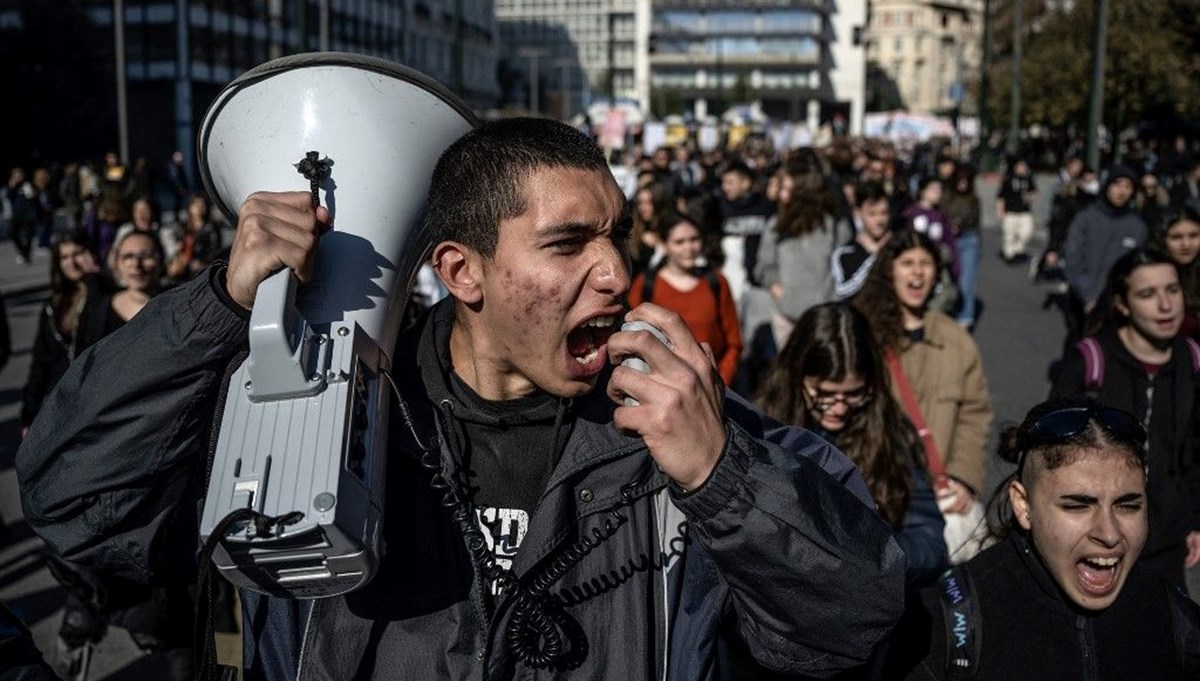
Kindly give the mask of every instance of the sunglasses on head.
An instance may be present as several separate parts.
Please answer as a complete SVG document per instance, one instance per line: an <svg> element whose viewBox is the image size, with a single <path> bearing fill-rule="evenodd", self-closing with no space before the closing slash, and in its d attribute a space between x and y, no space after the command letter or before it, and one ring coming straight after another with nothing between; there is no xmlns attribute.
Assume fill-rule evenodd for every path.
<svg viewBox="0 0 1200 681"><path fill-rule="evenodd" d="M1089 423L1094 421L1100 428L1118 440L1135 444L1140 458L1145 459L1146 433L1144 427L1134 416L1123 410L1110 407L1068 407L1053 411L1040 417L1027 429L1023 429L1020 435L1021 454L1018 464L1018 476L1023 467L1028 451L1033 448L1061 443L1086 431Z"/></svg>

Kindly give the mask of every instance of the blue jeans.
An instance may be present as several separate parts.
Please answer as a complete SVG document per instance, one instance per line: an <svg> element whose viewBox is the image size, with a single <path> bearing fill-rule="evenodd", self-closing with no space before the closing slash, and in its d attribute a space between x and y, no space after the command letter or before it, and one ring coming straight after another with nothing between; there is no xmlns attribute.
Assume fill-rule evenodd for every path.
<svg viewBox="0 0 1200 681"><path fill-rule="evenodd" d="M978 231L968 231L957 236L956 245L960 268L958 283L961 301L961 305L957 317L958 322L966 326L973 326L975 322L977 285L979 272L980 254L980 235Z"/></svg>

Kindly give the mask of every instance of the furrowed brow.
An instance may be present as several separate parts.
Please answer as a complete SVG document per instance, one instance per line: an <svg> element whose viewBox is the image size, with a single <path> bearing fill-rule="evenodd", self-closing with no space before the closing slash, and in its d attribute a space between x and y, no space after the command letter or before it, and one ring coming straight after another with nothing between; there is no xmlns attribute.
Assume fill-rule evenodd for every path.
<svg viewBox="0 0 1200 681"><path fill-rule="evenodd" d="M1081 494L1067 494L1060 497L1063 500L1084 504L1093 504L1097 502L1098 498L1093 496Z"/></svg>
<svg viewBox="0 0 1200 681"><path fill-rule="evenodd" d="M1121 504L1137 501L1141 501L1145 499L1145 495L1141 493L1129 493L1119 496L1114 503Z"/></svg>
<svg viewBox="0 0 1200 681"><path fill-rule="evenodd" d="M582 236L591 235L597 231L595 225L579 222L566 222L552 225L542 228L537 231L537 237L545 241Z"/></svg>

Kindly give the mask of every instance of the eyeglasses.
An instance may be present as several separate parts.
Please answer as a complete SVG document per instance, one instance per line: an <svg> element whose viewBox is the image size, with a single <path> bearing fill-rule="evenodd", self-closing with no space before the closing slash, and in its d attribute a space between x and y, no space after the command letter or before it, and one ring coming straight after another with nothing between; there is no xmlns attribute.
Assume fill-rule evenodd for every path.
<svg viewBox="0 0 1200 681"><path fill-rule="evenodd" d="M871 390L866 386L849 392L828 392L819 390L813 391L804 385L803 390L815 409L822 412L827 411L840 402L850 409L860 408L870 401L872 394Z"/></svg>
<svg viewBox="0 0 1200 681"><path fill-rule="evenodd" d="M145 251L144 252L122 253L117 258L120 263L130 263L138 261L145 261L156 260L158 256L155 252Z"/></svg>
<svg viewBox="0 0 1200 681"><path fill-rule="evenodd" d="M1018 476L1022 470L1027 453L1032 448L1060 443L1086 431L1090 422L1094 421L1102 429L1117 439L1135 445L1140 458L1145 461L1146 431L1134 416L1123 410L1110 407L1068 407L1051 412L1041 417L1027 430L1022 430L1020 437L1021 454L1018 464Z"/></svg>

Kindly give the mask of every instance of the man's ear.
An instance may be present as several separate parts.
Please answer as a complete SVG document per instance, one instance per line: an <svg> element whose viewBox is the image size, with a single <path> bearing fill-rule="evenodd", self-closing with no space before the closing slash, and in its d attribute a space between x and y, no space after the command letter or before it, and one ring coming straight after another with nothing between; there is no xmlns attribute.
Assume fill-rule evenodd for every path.
<svg viewBox="0 0 1200 681"><path fill-rule="evenodd" d="M476 251L458 242L444 241L435 246L431 256L431 265L443 284L454 298L468 305L478 303L482 298L482 277L483 273L482 258Z"/></svg>

